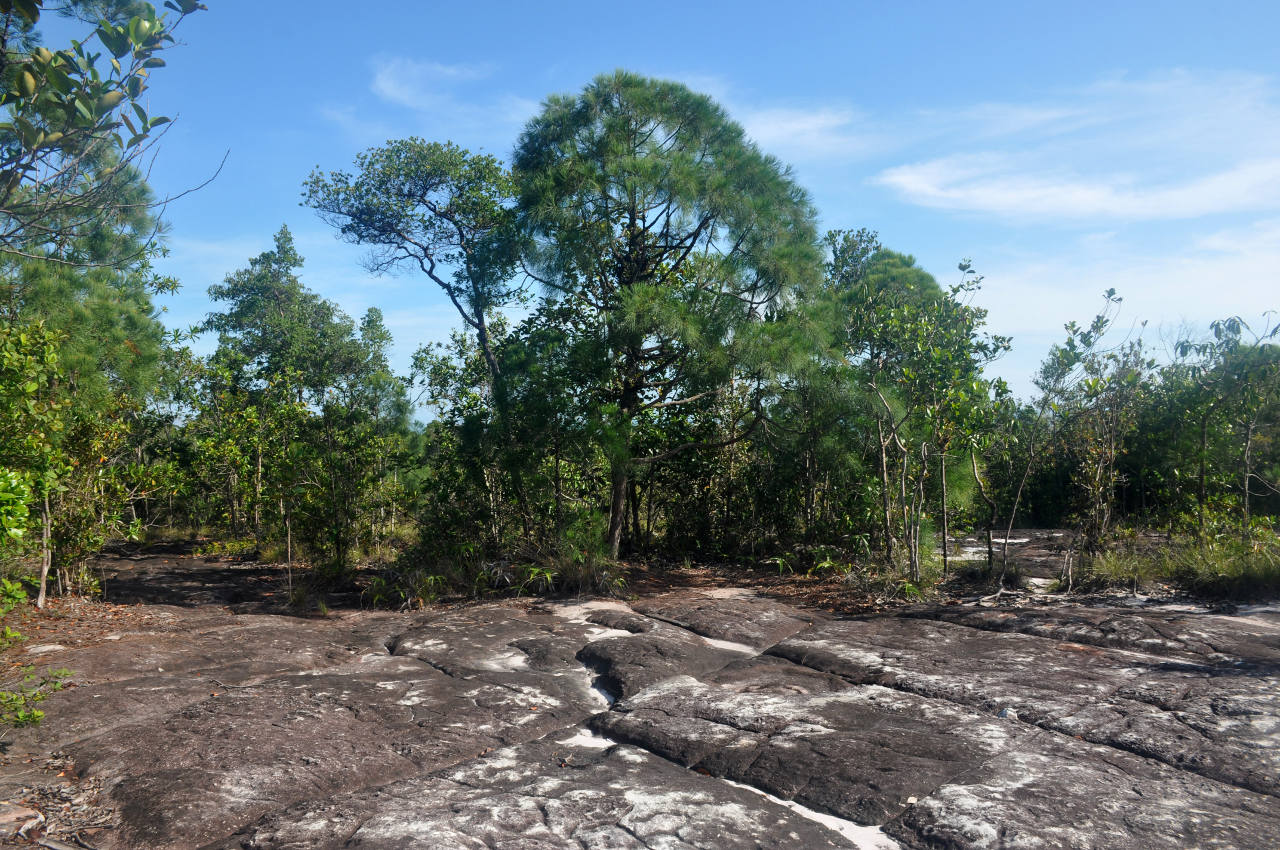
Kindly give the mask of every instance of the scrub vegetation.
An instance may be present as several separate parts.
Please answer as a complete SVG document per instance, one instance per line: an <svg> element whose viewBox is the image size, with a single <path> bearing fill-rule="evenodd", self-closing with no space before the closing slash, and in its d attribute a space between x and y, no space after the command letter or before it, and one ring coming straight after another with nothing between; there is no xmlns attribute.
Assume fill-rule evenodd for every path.
<svg viewBox="0 0 1280 850"><path fill-rule="evenodd" d="M89 38L63 50L41 44L35 25L54 3L0 2L0 86L7 115L0 125L0 563L14 595L94 594L91 559L109 539L198 536L204 548L288 563L297 600L357 586L371 605L421 605L447 593L625 592L628 564L730 561L767 570L829 572L915 598L953 574L996 583L1009 579L1001 544L1017 526L1072 529L1064 588L1169 580L1200 593L1250 598L1280 590L1280 354L1275 327L1229 316L1157 355L1140 334L1111 332L1121 296L1102 292L1096 316L1064 317L1064 337L1046 355L1033 399L1015 399L996 373L1013 340L987 331L978 270L966 259L941 282L859 224L819 234L815 209L787 166L758 148L718 104L682 85L620 71L601 75L576 94L550 96L503 161L441 140L397 139L305 178L302 199L343 238L365 248L373 272L408 276L456 310L459 330L447 340L421 340L408 375L389 366L390 335L377 308L354 318L306 286L307 268L288 231L209 291L215 309L196 329L171 333L161 325L151 298L180 284L155 275L150 262L163 247L155 200L135 162L167 120L144 112L141 98L177 23L203 6L183 0L159 16L148 4L66 1L55 10L88 20ZM986 538L985 558L960 562L949 542L968 532ZM193 333L217 340L208 357L191 353Z"/></svg>

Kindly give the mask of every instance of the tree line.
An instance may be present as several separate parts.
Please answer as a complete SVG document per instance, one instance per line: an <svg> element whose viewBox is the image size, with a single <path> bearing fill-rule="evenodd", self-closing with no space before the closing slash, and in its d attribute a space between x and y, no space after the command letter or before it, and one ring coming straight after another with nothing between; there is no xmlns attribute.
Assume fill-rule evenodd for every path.
<svg viewBox="0 0 1280 850"><path fill-rule="evenodd" d="M1001 550L1012 529L1028 523L1076 530L1065 583L1146 576L1154 562L1129 556L1136 528L1158 530L1186 556L1168 568L1208 588L1216 575L1276 585L1280 499L1280 354L1274 330L1227 317L1157 360L1140 336L1113 342L1117 295L1109 291L1092 321L1069 322L1038 373L1036 398L1017 401L993 371L1012 340L986 330L986 311L974 305L982 280L968 260L942 283L864 228L819 233L812 201L784 164L761 151L714 101L679 84L621 72L600 76L575 95L552 96L519 136L509 163L446 143L406 137L363 152L350 170L315 171L303 182L302 199L345 240L365 247L371 272L411 276L456 311L460 329L446 341L422 341L407 375L389 366L390 335L377 308L356 320L305 286L305 266L288 230L209 291L215 310L190 332L166 332L151 298L178 285L152 272L159 232L151 193L132 160L164 122L133 108L174 24L201 6L171 3L171 21L143 4L66 3L101 16L94 36L116 60L104 77L78 47L53 53L33 33L41 2L2 4L7 122L0 125L5 233L0 239L0 554L5 570L76 593L95 589L89 558L110 539L190 532L289 565L308 564L308 588L344 587L369 563L360 583L371 602L419 603L447 590L622 590L626 560L681 558L766 563L772 568L834 571L910 596L952 573L1007 578ZM985 538L985 558L964 562L949 541L970 530ZM212 355L192 354L193 333L217 340Z"/></svg>

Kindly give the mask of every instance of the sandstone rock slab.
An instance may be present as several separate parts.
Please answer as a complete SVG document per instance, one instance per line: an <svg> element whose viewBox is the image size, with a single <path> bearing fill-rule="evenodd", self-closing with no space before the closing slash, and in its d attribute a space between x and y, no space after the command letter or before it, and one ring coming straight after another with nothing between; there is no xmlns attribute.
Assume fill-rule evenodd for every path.
<svg viewBox="0 0 1280 850"><path fill-rule="evenodd" d="M228 839L210 844L205 850L325 850L348 847L405 848L547 848L669 848L673 849L786 847L829 848L857 846L840 834L753 793L678 767L643 750L593 739L569 728L560 735L498 751L454 769L296 807L266 817Z"/></svg>

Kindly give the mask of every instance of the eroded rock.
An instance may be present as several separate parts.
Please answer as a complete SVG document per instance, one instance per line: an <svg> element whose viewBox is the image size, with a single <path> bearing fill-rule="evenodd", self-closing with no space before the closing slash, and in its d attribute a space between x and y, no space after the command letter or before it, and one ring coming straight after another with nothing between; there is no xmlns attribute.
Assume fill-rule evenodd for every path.
<svg viewBox="0 0 1280 850"><path fill-rule="evenodd" d="M1019 608L992 608L972 606L944 606L924 608L910 612L910 616L941 620L983 630L1020 633L1063 641L1144 652L1193 662L1269 668L1270 673L1280 672L1280 611L1273 615L1223 616L1195 609L1171 610L1167 607L1151 607L1132 611L1064 604L1051 607Z"/></svg>
<svg viewBox="0 0 1280 850"><path fill-rule="evenodd" d="M840 834L750 792L686 770L641 749L598 741L567 730L566 735L500 750L455 769L297 807L270 816L205 850L327 850L347 847L406 848L678 848L856 847Z"/></svg>
<svg viewBox="0 0 1280 850"><path fill-rule="evenodd" d="M711 595L679 593L638 600L633 606L638 612L667 622L714 640L718 640L762 650L812 625L821 615L806 613L785 604L748 593Z"/></svg>
<svg viewBox="0 0 1280 850"><path fill-rule="evenodd" d="M1016 747L986 763L972 773L939 788L884 826L905 848L964 850L995 848L1071 848L1075 850L1184 850L1190 848L1265 848L1280 846L1280 816L1273 798L1246 791L1109 748L1089 744L1061 735L1045 732L1025 747Z"/></svg>
<svg viewBox="0 0 1280 850"><path fill-rule="evenodd" d="M1054 640L1013 632L993 632L942 622L885 617L825 623L774 646L769 653L862 684L876 684L968 706L985 713L1011 713L1024 722L1153 758L1171 765L1263 793L1280 795L1280 692L1273 677L1253 672L1168 660L1155 655Z"/></svg>
<svg viewBox="0 0 1280 850"><path fill-rule="evenodd" d="M1275 804L1280 772L1280 688L1276 688L1274 618L1135 609L998 609L957 606L902 615L836 621L743 592L675 593L636 602L496 603L414 614L356 612L315 619L233 614L210 606L164 608L165 628L120 632L99 647L52 650L39 658L77 671L71 687L45 701L46 725L13 734L10 754L62 746L87 782L102 788L103 817L116 816L116 827L93 838L100 848L555 847L887 847L879 824L905 847L1280 847ZM593 684L622 697L610 708Z"/></svg>
<svg viewBox="0 0 1280 850"><path fill-rule="evenodd" d="M751 785L786 799L863 824L880 824L896 816L912 801L1035 732L1020 723L983 716L959 707L876 686L854 686L835 678L821 678L795 665L771 659L754 659L728 668L704 683L687 676L646 689L592 720L592 727L610 737L636 744L690 768Z"/></svg>

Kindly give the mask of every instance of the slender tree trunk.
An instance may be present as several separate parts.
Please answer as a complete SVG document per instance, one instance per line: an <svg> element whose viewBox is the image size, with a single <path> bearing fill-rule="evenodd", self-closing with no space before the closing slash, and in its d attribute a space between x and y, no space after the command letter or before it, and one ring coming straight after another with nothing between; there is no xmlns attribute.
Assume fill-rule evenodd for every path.
<svg viewBox="0 0 1280 850"><path fill-rule="evenodd" d="M641 537L640 514L640 507L637 487L634 478L629 481L628 490L628 501L630 508L631 519L629 549L634 552L639 550Z"/></svg>
<svg viewBox="0 0 1280 850"><path fill-rule="evenodd" d="M39 586L36 606L39 610L44 608L46 600L48 575L52 562L51 535L51 513L47 489L43 496L42 509L41 565Z"/></svg>
<svg viewBox="0 0 1280 850"><path fill-rule="evenodd" d="M946 455L944 450L939 456L939 467L941 491L942 555L943 574L944 580L949 574L949 511L947 503L947 486Z"/></svg>
<svg viewBox="0 0 1280 850"><path fill-rule="evenodd" d="M1243 509L1243 525L1244 539L1247 541L1251 539L1251 512L1250 495L1252 472L1252 447L1256 425L1256 418L1247 423L1243 459L1242 505Z"/></svg>
<svg viewBox="0 0 1280 850"><path fill-rule="evenodd" d="M292 570L293 556L291 518L289 513L284 511L282 499L281 505L284 516L284 522L286 530L286 561L289 596L292 601L293 587Z"/></svg>
<svg viewBox="0 0 1280 850"><path fill-rule="evenodd" d="M921 443L921 465L914 489L913 496L912 519L913 524L912 575L913 582L919 585L922 580L922 558L921 554L922 526L925 503L925 486L927 474L927 461L928 443Z"/></svg>
<svg viewBox="0 0 1280 850"><path fill-rule="evenodd" d="M910 454L900 445L902 460L899 475L899 493L901 504L904 538L903 542L907 552L908 564L908 572L914 581L917 567L918 552L915 539L918 528L913 522L912 507L908 500L907 482Z"/></svg>
<svg viewBox="0 0 1280 850"><path fill-rule="evenodd" d="M557 539L563 530L563 497L560 444L557 436L554 446L554 484L555 510L554 514L555 530Z"/></svg>
<svg viewBox="0 0 1280 850"><path fill-rule="evenodd" d="M644 532L645 550L646 554L651 550L653 538L653 485L651 481L650 487L646 488L645 509L645 525Z"/></svg>
<svg viewBox="0 0 1280 850"><path fill-rule="evenodd" d="M632 417L639 404L638 389L634 378L636 357L629 351L626 356L625 377L619 403L619 421L623 442L622 447L614 447L610 461L611 494L608 530L606 540L611 559L616 560L620 555L622 534L626 519L626 499L630 474L629 466L631 453L630 430Z"/></svg>
<svg viewBox="0 0 1280 850"><path fill-rule="evenodd" d="M233 536L238 536L240 532L240 517L238 509L238 476L233 470L228 479L228 498L231 529Z"/></svg>
<svg viewBox="0 0 1280 850"><path fill-rule="evenodd" d="M260 547L262 540L262 515L261 511L262 493L263 461L261 447L255 447L256 460L255 467L254 490L255 494L253 516L255 543Z"/></svg>
<svg viewBox="0 0 1280 850"><path fill-rule="evenodd" d="M877 418L877 430L879 446L879 470L881 482L882 517L882 531L887 561L891 565L893 564L894 546L892 531L890 487L888 471L887 443L883 431L883 422Z"/></svg>
<svg viewBox="0 0 1280 850"><path fill-rule="evenodd" d="M1206 519L1206 464L1209 410L1202 415L1201 422L1198 471L1197 519L1198 537L1202 543L1204 539Z"/></svg>
<svg viewBox="0 0 1280 850"><path fill-rule="evenodd" d="M1001 561L1000 585L1002 588L1007 568L1008 542L1012 532L1021 498L1030 473L1034 463L1036 446L1033 440L1028 449L1029 452L1027 462L1015 493L1002 546Z"/></svg>
<svg viewBox="0 0 1280 850"><path fill-rule="evenodd" d="M812 429L812 422L807 430L806 439L805 476L805 499L804 508L805 530L805 539L807 543L812 543L814 536L815 497L816 485L816 472L815 441Z"/></svg>
<svg viewBox="0 0 1280 850"><path fill-rule="evenodd" d="M971 465L980 497L987 506L990 512L988 519L985 525L985 533L987 553L987 568L988 576L994 569L993 530L998 514L998 508L997 504L987 491L986 486L980 475L976 459L976 452L970 449Z"/></svg>
<svg viewBox="0 0 1280 850"><path fill-rule="evenodd" d="M496 357L493 352L487 326L487 321L482 309L477 309L474 325L477 333L477 340L491 377L491 391L500 415L505 418L507 403L505 383Z"/></svg>
<svg viewBox="0 0 1280 850"><path fill-rule="evenodd" d="M733 505L735 474L736 444L729 444L728 449L728 460L724 491L721 531L722 543L727 534L731 521Z"/></svg>
<svg viewBox="0 0 1280 850"><path fill-rule="evenodd" d="M482 474L489 503L490 532L495 551L500 548L501 540L501 531L499 515L501 503L498 492L498 474L491 469L486 468Z"/></svg>

